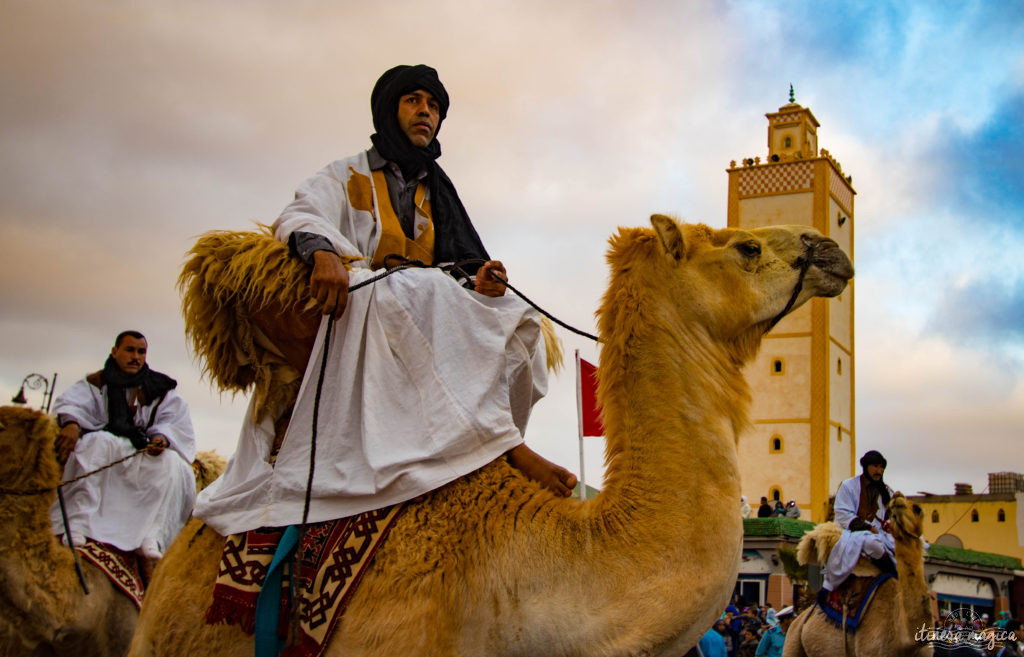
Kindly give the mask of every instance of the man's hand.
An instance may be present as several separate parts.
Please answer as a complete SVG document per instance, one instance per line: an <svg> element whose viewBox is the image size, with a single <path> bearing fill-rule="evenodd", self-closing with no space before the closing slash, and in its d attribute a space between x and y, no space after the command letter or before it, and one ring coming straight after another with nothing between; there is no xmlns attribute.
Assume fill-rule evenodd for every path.
<svg viewBox="0 0 1024 657"><path fill-rule="evenodd" d="M310 280L310 289L312 296L318 301L322 315L330 315L336 319L341 316L347 304L349 281L348 272L341 260L336 254L328 251L321 250L313 253L314 265Z"/></svg>
<svg viewBox="0 0 1024 657"><path fill-rule="evenodd" d="M148 454L152 456L156 456L162 453L169 445L167 438L161 435L157 435L152 437L146 449Z"/></svg>
<svg viewBox="0 0 1024 657"><path fill-rule="evenodd" d="M58 462L62 464L65 463L80 437L80 428L78 424L71 422L62 427L57 436L55 443L55 449Z"/></svg>
<svg viewBox="0 0 1024 657"><path fill-rule="evenodd" d="M474 286L475 291L481 294L491 297L497 297L505 295L507 276L506 271L501 261L491 261L487 262L479 268L475 277Z"/></svg>

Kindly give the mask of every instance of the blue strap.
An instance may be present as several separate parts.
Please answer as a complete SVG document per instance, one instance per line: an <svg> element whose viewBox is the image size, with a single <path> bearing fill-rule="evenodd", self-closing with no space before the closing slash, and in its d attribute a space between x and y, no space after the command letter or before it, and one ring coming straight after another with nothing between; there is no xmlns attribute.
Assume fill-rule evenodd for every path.
<svg viewBox="0 0 1024 657"><path fill-rule="evenodd" d="M284 647L284 639L277 637L277 630L279 625L282 590L282 578L283 564L291 556L298 542L299 532L298 526L289 526L285 530L279 542L258 597L256 605L254 637L255 641L254 652L255 657L277 657Z"/></svg>

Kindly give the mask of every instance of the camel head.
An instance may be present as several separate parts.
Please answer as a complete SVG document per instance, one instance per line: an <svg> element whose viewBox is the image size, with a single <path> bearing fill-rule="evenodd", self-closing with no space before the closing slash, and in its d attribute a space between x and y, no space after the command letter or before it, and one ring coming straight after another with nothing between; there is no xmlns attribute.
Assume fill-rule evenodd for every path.
<svg viewBox="0 0 1024 657"><path fill-rule="evenodd" d="M59 472L54 450L54 443L56 435L56 425L53 419L39 411L11 406L0 407L0 487L18 490L50 487L59 482Z"/></svg>
<svg viewBox="0 0 1024 657"><path fill-rule="evenodd" d="M691 311L725 338L734 337L753 327L760 327L795 309L814 296L832 297L840 294L853 274L852 264L834 241L807 226L773 226L747 230L732 229L712 230L703 225L683 226L666 216L654 215L651 220L665 254L663 263L688 285L686 296L698 305ZM806 267L806 272L801 278L801 270Z"/></svg>
<svg viewBox="0 0 1024 657"><path fill-rule="evenodd" d="M923 510L916 504L910 505L902 493L896 492L889 502L888 509L890 514L891 532L896 541L907 540L918 540L923 533Z"/></svg>

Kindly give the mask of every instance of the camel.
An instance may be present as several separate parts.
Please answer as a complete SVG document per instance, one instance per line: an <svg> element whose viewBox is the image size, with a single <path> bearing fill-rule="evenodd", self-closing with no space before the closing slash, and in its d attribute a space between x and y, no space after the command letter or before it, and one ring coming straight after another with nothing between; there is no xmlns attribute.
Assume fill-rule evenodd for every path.
<svg viewBox="0 0 1024 657"><path fill-rule="evenodd" d="M586 502L559 497L524 476L501 459L407 504L327 642L323 655L334 657L479 656L679 656L695 644L730 598L741 557L742 525L734 505L740 494L736 439L746 425L749 391L741 371L775 318L815 296L838 296L853 273L851 263L834 242L805 226L713 230L655 214L651 228L621 228L610 240L611 281L597 315L602 344L599 391L607 437L605 489ZM204 624L224 539L194 519L169 549L145 600L130 656L252 655L254 641L236 626ZM267 304L298 305L265 292L235 292L256 304L241 310L230 305L228 291L191 287L191 282L225 279L259 287L259 266L246 275L230 269L229 252L259 250L277 290L296 289L304 283L279 279L280 260L265 261L264 246L286 257L285 247L220 233L187 264L186 320L200 318L221 331L207 343L193 325L194 344L219 361L204 363L213 380L234 370L238 387L255 382L260 399L274 400L273 384L259 391L259 378L275 379L263 365L238 364L237 353L254 353L252 333L243 320ZM205 300L227 304L223 322L200 307Z"/></svg>
<svg viewBox="0 0 1024 657"><path fill-rule="evenodd" d="M923 515L918 505L909 506L902 493L895 493L889 504L898 578L887 580L880 585L859 624L856 633L844 637L844 630L832 624L814 605L803 611L793 622L788 632L783 653L784 657L805 657L847 655L879 657L930 657L933 653L930 644L915 640L915 634L923 628L929 629L934 626L929 589L924 576L924 547L921 540ZM802 538L798 546L798 557L801 563L824 564L842 532L841 528L833 522L821 524ZM854 575L875 576L881 571L863 557L854 570Z"/></svg>
<svg viewBox="0 0 1024 657"><path fill-rule="evenodd" d="M38 411L14 407L1 407L0 412L0 486L5 492L0 499L0 655L39 656L112 657L126 654L138 617L138 609L131 600L117 589L103 572L84 559L80 560L89 595L84 594L76 574L72 553L52 534L49 513L61 477L53 446L57 429L54 419ZM207 479L223 469L223 459L211 453L204 453L202 469ZM5 491L34 491L41 489L46 492L18 495Z"/></svg>

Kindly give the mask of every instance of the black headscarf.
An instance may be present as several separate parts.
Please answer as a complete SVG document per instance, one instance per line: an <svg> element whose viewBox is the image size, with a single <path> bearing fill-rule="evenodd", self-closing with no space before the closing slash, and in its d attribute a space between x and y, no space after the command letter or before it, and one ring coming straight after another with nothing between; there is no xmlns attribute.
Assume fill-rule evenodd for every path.
<svg viewBox="0 0 1024 657"><path fill-rule="evenodd" d="M887 507L891 498L889 489L883 478L876 481L867 476L867 467L870 465L880 465L884 468L888 463L881 453L875 450L870 450L863 455L860 460L868 486L872 496L877 495L881 497L883 506Z"/></svg>
<svg viewBox="0 0 1024 657"><path fill-rule="evenodd" d="M126 390L133 388L141 388L143 401L147 405L161 398L170 390L175 388L177 384L175 380L165 374L151 370L148 365L143 365L139 372L129 375L122 371L112 356L108 356L102 371L102 380L108 388L108 423L103 430L130 440L137 450L147 445L148 438L144 430L136 425L128 404Z"/></svg>
<svg viewBox="0 0 1024 657"><path fill-rule="evenodd" d="M488 254L475 230L452 182L436 162L441 153L441 148L436 136L449 108L449 97L434 68L423 65L399 65L385 72L377 82L371 95L371 106L376 133L371 136L372 142L382 157L397 164L402 170L405 177L410 178L425 170L429 187L435 236L434 251L435 262L448 262L474 258L489 260ZM399 99L404 95L420 89L429 92L439 104L439 119L434 139L425 147L415 147L399 126L397 116ZM474 273L475 267L469 269L469 273Z"/></svg>
<svg viewBox="0 0 1024 657"><path fill-rule="evenodd" d="M887 466L887 461L881 453L875 450L870 450L863 455L860 460L860 463L865 470L870 465L881 465L883 468Z"/></svg>

